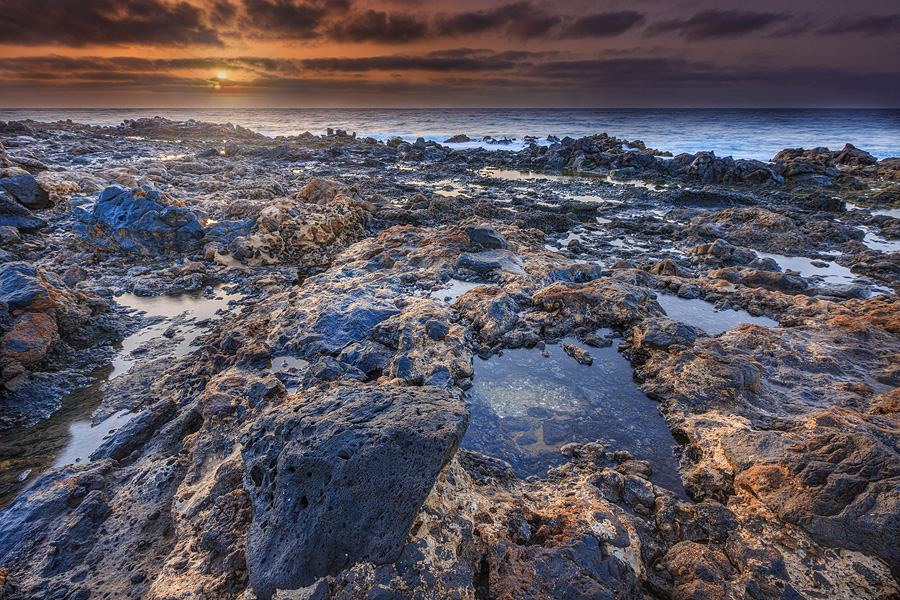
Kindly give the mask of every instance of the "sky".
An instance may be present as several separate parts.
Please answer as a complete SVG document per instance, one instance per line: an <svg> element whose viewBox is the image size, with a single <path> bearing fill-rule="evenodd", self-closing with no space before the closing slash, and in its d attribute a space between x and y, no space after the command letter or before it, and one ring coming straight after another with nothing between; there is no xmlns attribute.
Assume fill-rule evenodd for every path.
<svg viewBox="0 0 900 600"><path fill-rule="evenodd" d="M753 0L633 0L626 2L575 0L456 0L450 3L433 0L0 0L0 108L72 107L221 108L236 107L811 107L900 107L900 0Z"/></svg>

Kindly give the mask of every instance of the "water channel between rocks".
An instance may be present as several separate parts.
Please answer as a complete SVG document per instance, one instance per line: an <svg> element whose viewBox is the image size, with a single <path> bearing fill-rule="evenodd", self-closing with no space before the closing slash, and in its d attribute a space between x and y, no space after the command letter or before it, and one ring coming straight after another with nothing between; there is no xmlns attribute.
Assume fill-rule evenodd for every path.
<svg viewBox="0 0 900 600"><path fill-rule="evenodd" d="M508 350L487 360L475 359L473 385L467 394L471 407L471 423L462 444L466 448L506 460L520 477L541 476L549 469L566 461L559 451L561 447L571 442L584 443L598 440L610 450L628 450L638 459L649 460L653 467L651 481L685 496L673 448L677 445L658 409L658 405L643 393L633 379L631 364L613 347L587 349L593 359L592 366L582 365L566 354L561 343L548 345L546 358L538 348ZM565 339L562 343L578 343L572 339ZM597 334L609 334L606 329Z"/></svg>
<svg viewBox="0 0 900 600"><path fill-rule="evenodd" d="M666 294L658 294L657 301L666 312L669 318L676 320L701 329L711 335L716 335L745 323L750 323L767 327L776 327L780 324L773 319L763 316L754 316L743 310L717 310L714 305L701 299L688 299Z"/></svg>
<svg viewBox="0 0 900 600"><path fill-rule="evenodd" d="M157 369L170 367L173 360L182 357L193 349L192 342L208 329L204 326L210 321L219 318L228 311L230 302L243 298L238 294L227 294L219 285L206 297L199 293L193 293L148 297L125 294L115 299L118 304L142 312L153 324L143 327L116 344L119 349L110 364L97 368L88 375L95 380L88 386L74 391L61 399L61 407L48 418L31 427L0 432L0 507L4 506L45 469L86 461L107 437L137 414L129 410L116 409L102 412L107 418L96 419L108 394L118 384L118 380L140 361L155 361Z"/></svg>

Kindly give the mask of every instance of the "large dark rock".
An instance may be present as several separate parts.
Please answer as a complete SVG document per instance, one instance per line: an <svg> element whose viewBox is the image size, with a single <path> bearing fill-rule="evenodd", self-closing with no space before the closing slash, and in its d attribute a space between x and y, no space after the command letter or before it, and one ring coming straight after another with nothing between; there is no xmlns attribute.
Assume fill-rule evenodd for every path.
<svg viewBox="0 0 900 600"><path fill-rule="evenodd" d="M43 209L51 206L49 194L42 188L38 184L34 177L29 174L22 174L12 177L0 179L0 186L4 189L20 203L28 209Z"/></svg>
<svg viewBox="0 0 900 600"><path fill-rule="evenodd" d="M639 350L666 349L674 345L691 347L700 335L697 329L682 322L663 317L658 317L644 320L634 331L634 347Z"/></svg>
<svg viewBox="0 0 900 600"><path fill-rule="evenodd" d="M842 165L861 166L875 165L879 161L868 152L859 149L848 142L835 158L835 162Z"/></svg>
<svg viewBox="0 0 900 600"><path fill-rule="evenodd" d="M504 238L499 234L495 232L493 228L487 227L466 227L465 230L470 239L472 244L479 250L485 250L504 249L508 248L508 244Z"/></svg>
<svg viewBox="0 0 900 600"><path fill-rule="evenodd" d="M25 207L15 201L6 193L0 190L0 226L9 226L14 227L25 233L33 233L47 225L46 221L35 216Z"/></svg>
<svg viewBox="0 0 900 600"><path fill-rule="evenodd" d="M136 196L137 190L126 190L111 186L102 192L90 215L89 225L98 224L103 232L125 250L147 254L160 251L194 251L200 247L204 234L197 212L183 207L164 204L159 192L149 191L143 197ZM86 236L92 241L99 242L95 231L90 230Z"/></svg>
<svg viewBox="0 0 900 600"><path fill-rule="evenodd" d="M508 250L495 249L476 253L465 253L460 255L457 264L457 269L464 269L473 271L480 274L486 274L496 270L499 270L515 274L525 274L521 257L514 253Z"/></svg>
<svg viewBox="0 0 900 600"><path fill-rule="evenodd" d="M24 310L47 301L51 293L39 282L37 269L33 266L23 262L13 262L0 265L0 300L8 306L10 310Z"/></svg>
<svg viewBox="0 0 900 600"><path fill-rule="evenodd" d="M283 404L263 414L244 437L245 485L253 503L253 518L247 541L247 563L251 584L259 598L270 598L276 589L295 589L309 585L320 577L335 573L363 559L379 564L397 561L415 517L439 474L455 453L468 425L468 412L463 402L436 388L406 388L351 386L338 388L324 394Z"/></svg>

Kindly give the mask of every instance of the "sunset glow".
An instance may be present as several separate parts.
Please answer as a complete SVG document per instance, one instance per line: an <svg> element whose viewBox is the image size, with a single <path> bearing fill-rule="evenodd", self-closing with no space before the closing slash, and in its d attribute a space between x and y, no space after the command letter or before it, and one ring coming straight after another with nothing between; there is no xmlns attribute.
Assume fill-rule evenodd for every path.
<svg viewBox="0 0 900 600"><path fill-rule="evenodd" d="M567 1L550 4L536 0L413 4L396 0L134 0L87 3L0 0L7 25L0 34L0 103L6 106L56 106L62 97L79 106L206 106L210 78L230 82L219 90L241 106L506 106L893 106L900 95L900 42L897 35L900 18L895 2L872 0L861 13L837 0L793 2L789 9L774 0L762 0L750 8L737 1L677 4L640 0L628 4Z"/></svg>

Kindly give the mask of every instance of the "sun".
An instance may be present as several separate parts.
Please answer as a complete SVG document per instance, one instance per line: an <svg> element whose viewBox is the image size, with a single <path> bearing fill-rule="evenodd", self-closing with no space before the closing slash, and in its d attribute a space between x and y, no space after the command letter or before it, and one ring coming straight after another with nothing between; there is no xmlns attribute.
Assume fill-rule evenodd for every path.
<svg viewBox="0 0 900 600"><path fill-rule="evenodd" d="M227 74L225 73L219 73L218 78L221 79L225 79L227 78Z"/></svg>

